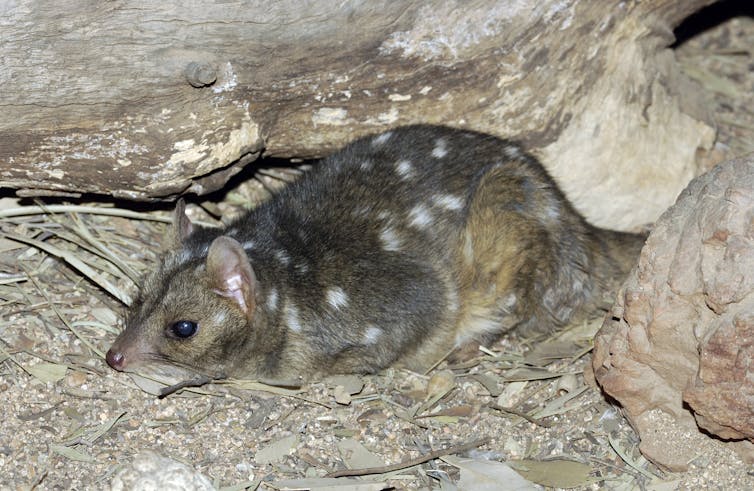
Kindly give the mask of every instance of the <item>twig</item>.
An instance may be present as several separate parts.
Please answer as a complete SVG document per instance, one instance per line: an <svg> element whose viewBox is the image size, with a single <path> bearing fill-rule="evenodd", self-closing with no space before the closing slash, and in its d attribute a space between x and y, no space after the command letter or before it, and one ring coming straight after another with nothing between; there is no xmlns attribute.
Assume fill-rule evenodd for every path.
<svg viewBox="0 0 754 491"><path fill-rule="evenodd" d="M200 375L193 379L185 380L173 385L161 389L158 398L162 399L184 388L196 387L200 387L216 380L221 380L225 378L224 376L216 379L211 378L205 375Z"/></svg>
<svg viewBox="0 0 754 491"><path fill-rule="evenodd" d="M77 257L74 253L58 248L39 240L33 239L17 234L0 230L0 234L8 239L26 244L48 253L63 260L83 274L88 279L96 284L121 302L126 305L130 305L132 301L131 297L99 274L95 272L93 268Z"/></svg>
<svg viewBox="0 0 754 491"><path fill-rule="evenodd" d="M524 412L512 408L508 408L495 404L489 405L489 407L498 411L514 415L520 417L533 424L546 428L550 428L552 426L550 424L542 421L542 420L534 418Z"/></svg>
<svg viewBox="0 0 754 491"><path fill-rule="evenodd" d="M324 477L333 478L349 476L358 476L374 474L381 474L416 466L443 456L462 452L476 448L488 442L491 438L484 438L472 442L443 449L433 451L423 456L398 463L389 465L375 467L356 469L348 469L329 473Z"/></svg>
<svg viewBox="0 0 754 491"><path fill-rule="evenodd" d="M167 216L158 216L147 213L137 212L120 208L110 208L91 206L69 205L47 205L43 208L39 206L24 206L10 209L0 210L0 218L11 218L20 216L39 215L74 212L87 214L111 216L141 220L160 222L169 224L172 223L172 217ZM217 228L216 224L203 221L195 221L192 223L205 227L210 227Z"/></svg>
<svg viewBox="0 0 754 491"><path fill-rule="evenodd" d="M0 218L7 218L20 216L75 212L99 215L115 216L119 217L154 221L166 223L171 223L172 219L169 217L157 216L145 213L134 212L129 210L114 208L107 208L87 206L67 205L48 205L43 208L39 206L25 206L16 208L12 208L0 211Z"/></svg>
<svg viewBox="0 0 754 491"><path fill-rule="evenodd" d="M45 290L35 277L31 275L28 271L25 271L26 275L38 291L45 299L52 310L69 330L86 346L94 353L102 359L105 355L100 349L79 332L77 328L75 328L55 305Z"/></svg>

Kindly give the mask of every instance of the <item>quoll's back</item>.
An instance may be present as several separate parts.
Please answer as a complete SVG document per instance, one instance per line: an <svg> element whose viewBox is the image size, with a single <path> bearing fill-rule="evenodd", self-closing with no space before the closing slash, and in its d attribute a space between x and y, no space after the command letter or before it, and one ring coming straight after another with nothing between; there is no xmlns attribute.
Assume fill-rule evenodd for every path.
<svg viewBox="0 0 754 491"><path fill-rule="evenodd" d="M413 368L427 367L454 348L492 342L510 329L553 330L595 307L611 278L626 273L644 238L592 228L572 207L539 163L512 143L480 133L433 126L408 126L356 141L316 165L310 172L262 205L222 229L194 228L185 216L182 204L177 207L174 227L175 243L156 272L148 277L128 317L127 326L108 353L108 363L116 369L148 371L177 381L198 375L286 378L348 372L373 372L397 362Z"/></svg>

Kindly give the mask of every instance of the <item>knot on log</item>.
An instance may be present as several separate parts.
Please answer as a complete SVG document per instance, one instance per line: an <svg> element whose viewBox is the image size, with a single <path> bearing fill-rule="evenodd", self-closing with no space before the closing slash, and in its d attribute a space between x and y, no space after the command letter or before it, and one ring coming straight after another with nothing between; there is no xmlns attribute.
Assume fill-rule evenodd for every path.
<svg viewBox="0 0 754 491"><path fill-rule="evenodd" d="M217 77L216 69L206 62L191 62L185 68L184 73L187 81L194 87L199 88L211 85L216 81Z"/></svg>

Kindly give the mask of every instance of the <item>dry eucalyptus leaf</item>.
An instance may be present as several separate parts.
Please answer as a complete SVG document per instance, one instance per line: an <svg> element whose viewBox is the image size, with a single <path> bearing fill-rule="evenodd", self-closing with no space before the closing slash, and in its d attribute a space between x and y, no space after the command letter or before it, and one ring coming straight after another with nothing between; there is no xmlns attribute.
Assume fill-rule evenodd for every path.
<svg viewBox="0 0 754 491"><path fill-rule="evenodd" d="M102 307L92 308L91 312L93 317L102 323L106 325L114 325L118 322L118 317L116 313L112 310L108 308Z"/></svg>
<svg viewBox="0 0 754 491"><path fill-rule="evenodd" d="M10 358L11 358L10 354L9 354L4 350L0 346L0 363L4 362L5 361Z"/></svg>
<svg viewBox="0 0 754 491"><path fill-rule="evenodd" d="M264 465L280 461L288 455L290 454L298 442L298 437L295 435L291 435L275 441L258 451L254 458L257 464Z"/></svg>
<svg viewBox="0 0 754 491"><path fill-rule="evenodd" d="M503 489L512 491L537 490L536 486L523 477L506 464L501 462L488 460L462 458L454 456L443 456L442 460L449 464L459 468L461 472L458 484L458 489L480 491L497 491Z"/></svg>
<svg viewBox="0 0 754 491"><path fill-rule="evenodd" d="M567 392L560 396L548 402L545 407L538 410L533 413L532 416L538 419L540 419L564 413L575 408L572 406L567 405L571 400L575 399L588 390L588 386L582 385L580 388L572 392Z"/></svg>
<svg viewBox="0 0 754 491"><path fill-rule="evenodd" d="M352 400L351 398L351 394L346 390L344 386L339 385L334 388L333 395L337 403L343 405L350 405Z"/></svg>
<svg viewBox="0 0 754 491"><path fill-rule="evenodd" d="M57 382L65 377L67 370L67 366L48 362L42 362L35 365L27 366L23 367L25 371L44 383L51 382Z"/></svg>
<svg viewBox="0 0 754 491"><path fill-rule="evenodd" d="M136 373L129 373L128 375L139 388L143 391L151 395L160 395L162 389L169 385L169 384L156 381Z"/></svg>
<svg viewBox="0 0 754 491"><path fill-rule="evenodd" d="M385 465L385 461L379 456L372 453L358 441L350 439L344 439L338 442L338 448L345 464L349 469L377 467Z"/></svg>
<svg viewBox="0 0 754 491"><path fill-rule="evenodd" d="M510 466L514 468L517 472L532 482L545 486L560 488L572 488L584 486L592 482L590 474L592 470L589 465L566 459L557 459L545 461L539 461L526 459L522 460L509 461Z"/></svg>
<svg viewBox="0 0 754 491"><path fill-rule="evenodd" d="M310 478L306 479L297 479L277 481L269 484L272 488L282 491L377 491L391 488L386 483L379 481L366 480L347 478Z"/></svg>
<svg viewBox="0 0 754 491"><path fill-rule="evenodd" d="M440 394L444 395L450 390L455 387L456 381L455 375L450 370L444 370L434 373L428 383L426 391L428 398L432 398Z"/></svg>
<svg viewBox="0 0 754 491"><path fill-rule="evenodd" d="M499 396L503 392L498 383L499 378L489 374L479 373L471 375L471 378L476 381L483 385L488 392L490 396L495 397Z"/></svg>
<svg viewBox="0 0 754 491"><path fill-rule="evenodd" d="M78 450L74 448L61 445L51 444L49 448L52 451L70 460L85 462L93 462L96 460L92 456L84 452Z"/></svg>
<svg viewBox="0 0 754 491"><path fill-rule="evenodd" d="M361 377L353 375L340 375L328 378L328 382L334 386L342 386L344 391L350 395L354 395L358 394L363 390L364 384L363 380Z"/></svg>
<svg viewBox="0 0 754 491"><path fill-rule="evenodd" d="M8 252L9 251L19 249L26 247L24 244L15 241L7 240L9 239L0 238L0 253Z"/></svg>
<svg viewBox="0 0 754 491"><path fill-rule="evenodd" d="M548 364L555 360L571 358L581 352L584 348L583 344L573 341L556 340L538 344L524 357L524 363L537 366L543 366Z"/></svg>
<svg viewBox="0 0 754 491"><path fill-rule="evenodd" d="M519 381L517 382L510 382L506 384L504 389L497 399L497 404L504 407L513 407L523 391L528 385L529 381Z"/></svg>
<svg viewBox="0 0 754 491"><path fill-rule="evenodd" d="M681 479L676 479L669 481L663 481L656 479L646 486L647 491L674 491L678 488L682 481Z"/></svg>
<svg viewBox="0 0 754 491"><path fill-rule="evenodd" d="M87 438L88 442L92 443L104 435L108 432L126 415L125 410L115 417L93 428L92 431Z"/></svg>
<svg viewBox="0 0 754 491"><path fill-rule="evenodd" d="M542 380L560 377L561 376L566 374L563 373L551 372L543 368L518 368L507 371L503 379L510 382L515 381L525 381Z"/></svg>

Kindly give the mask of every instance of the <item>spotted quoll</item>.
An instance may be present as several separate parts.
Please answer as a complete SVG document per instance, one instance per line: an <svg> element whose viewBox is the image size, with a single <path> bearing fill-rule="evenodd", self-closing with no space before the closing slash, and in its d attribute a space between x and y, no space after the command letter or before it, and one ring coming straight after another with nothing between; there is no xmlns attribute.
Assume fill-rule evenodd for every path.
<svg viewBox="0 0 754 491"><path fill-rule="evenodd" d="M127 317L126 327L107 354L107 363L116 370L151 373L176 381L202 376L213 378L226 376L273 379L309 378L332 373L370 373L395 364L417 369L429 366L454 349L490 343L513 329L541 332L560 328L600 304L611 279L626 273L644 241L641 236L608 231L590 226L573 208L540 163L515 144L483 133L418 124L359 139L322 161L268 201L221 229L200 228L188 221L181 201L175 211L171 248L145 282Z"/></svg>

